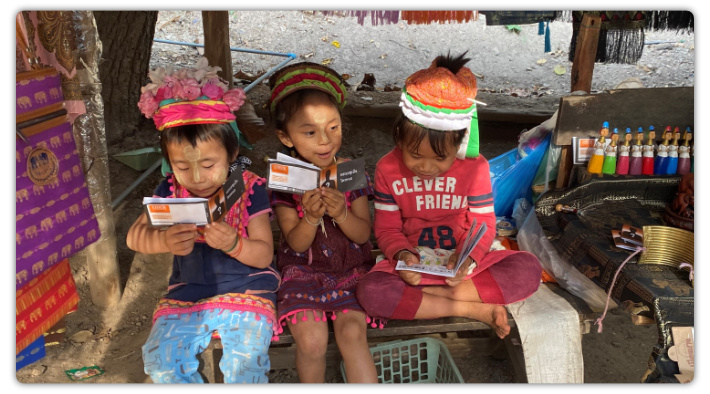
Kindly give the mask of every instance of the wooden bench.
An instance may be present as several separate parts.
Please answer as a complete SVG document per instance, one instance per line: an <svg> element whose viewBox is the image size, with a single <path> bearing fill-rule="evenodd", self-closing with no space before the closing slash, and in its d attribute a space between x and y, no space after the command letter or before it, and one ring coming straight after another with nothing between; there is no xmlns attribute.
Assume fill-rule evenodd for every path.
<svg viewBox="0 0 710 394"><path fill-rule="evenodd" d="M453 358L468 356L473 351L482 357L508 358L513 366L515 382L523 383L527 382L525 365L519 333L513 317L509 314L509 321L512 333L502 340L497 337L489 326L484 323L472 319L453 317L416 321L390 320L383 329L368 327L367 334L370 347L380 343L400 339L404 340L427 336L436 338L445 343ZM271 343L269 354L272 370L290 369L295 368L295 353L296 345L288 327L284 327L284 332L279 335L279 340ZM220 340L213 340L201 356L201 372L208 382L223 382L223 377L219 367L219 362L222 356L222 348ZM549 289L569 302L579 313L580 330L582 334L589 333L594 320L598 317L582 300L574 296L555 283L544 283ZM326 354L326 362L329 367L338 366L342 360L335 342L332 324L329 320L329 342Z"/></svg>
<svg viewBox="0 0 710 394"><path fill-rule="evenodd" d="M512 315L508 316L511 332L504 340L499 339L488 325L477 320L455 317L413 321L391 320L382 329L369 327L367 331L368 341L371 347L379 343L400 339L404 340L427 336L436 338L443 341L454 358L466 356L473 351L482 357L491 356L498 358L508 358L513 366L515 381L522 383L527 382L525 365L519 333ZM272 342L268 351L272 370L295 369L295 354L296 344L286 325L278 340ZM219 362L222 356L222 346L219 339L213 339L208 347L200 356L200 371L207 382L223 383L223 376L219 368ZM573 295L554 283L544 283L540 286L545 286L569 302L579 313L580 331L583 335L589 333L593 322L600 315L591 310L583 300ZM328 367L339 366L342 359L335 342L332 323L329 319L329 335L326 353L326 363ZM279 243L281 232L273 220L272 229L275 248ZM379 249L372 249L373 258L382 253ZM370 240L372 244L377 245L373 235Z"/></svg>

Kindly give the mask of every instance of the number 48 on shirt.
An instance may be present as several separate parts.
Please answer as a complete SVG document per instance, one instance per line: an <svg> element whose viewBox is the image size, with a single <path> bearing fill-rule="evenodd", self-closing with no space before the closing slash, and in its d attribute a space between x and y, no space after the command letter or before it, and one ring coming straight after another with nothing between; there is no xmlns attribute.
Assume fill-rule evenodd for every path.
<svg viewBox="0 0 710 394"><path fill-rule="evenodd" d="M454 237L454 230L447 226L439 226L437 227L427 227L422 229L418 241L418 246L424 246L433 249L455 249L456 245L456 240Z"/></svg>

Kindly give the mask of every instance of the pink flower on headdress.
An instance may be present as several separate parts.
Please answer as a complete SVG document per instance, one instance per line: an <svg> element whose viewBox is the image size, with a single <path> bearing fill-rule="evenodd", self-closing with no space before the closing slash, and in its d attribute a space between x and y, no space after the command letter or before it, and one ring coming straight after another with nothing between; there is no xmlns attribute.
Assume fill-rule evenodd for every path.
<svg viewBox="0 0 710 394"><path fill-rule="evenodd" d="M217 100L223 97L224 91L221 87L216 84L212 83L212 80L202 86L202 94L213 100Z"/></svg>
<svg viewBox="0 0 710 394"><path fill-rule="evenodd" d="M175 89L176 85L179 85L179 81L176 75L168 75L164 77L163 81L165 85L171 89L171 91ZM175 97L173 92L173 94L174 95L169 98Z"/></svg>
<svg viewBox="0 0 710 394"><path fill-rule="evenodd" d="M171 87L167 85L163 85L163 86L159 88L155 96L158 102L162 101L163 100L172 98L172 91Z"/></svg>
<svg viewBox="0 0 710 394"><path fill-rule="evenodd" d="M229 107L231 111L235 111L239 109L244 103L246 98L246 95L242 89L232 89L224 93L223 100Z"/></svg>
<svg viewBox="0 0 710 394"><path fill-rule="evenodd" d="M151 118L152 116L158 108L158 102L155 98L151 92L147 91L142 94L138 103L138 106L142 114L148 118Z"/></svg>
<svg viewBox="0 0 710 394"><path fill-rule="evenodd" d="M172 91L172 95L174 99L184 100L186 97L182 83L178 80L173 83Z"/></svg>
<svg viewBox="0 0 710 394"><path fill-rule="evenodd" d="M198 81L192 78L188 78L183 80L182 86L183 94L187 100L194 100L201 96L201 90Z"/></svg>

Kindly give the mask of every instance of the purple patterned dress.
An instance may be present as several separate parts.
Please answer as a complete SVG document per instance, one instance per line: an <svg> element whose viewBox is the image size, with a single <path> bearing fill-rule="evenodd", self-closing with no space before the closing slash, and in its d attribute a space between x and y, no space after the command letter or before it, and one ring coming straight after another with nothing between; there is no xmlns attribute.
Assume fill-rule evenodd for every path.
<svg viewBox="0 0 710 394"><path fill-rule="evenodd" d="M371 255L372 246L369 241L363 244L357 244L348 239L328 215L324 215L323 219L326 236L319 226L312 245L306 252L300 253L292 251L282 234L277 255L277 266L282 276L282 283L277 296L278 319L282 326L286 325L286 319L291 319L291 323L297 323L299 318L306 321L305 312L299 317L298 313L313 310L317 321L328 319L326 314L330 313L331 319L335 319L335 311L343 311L354 310L363 311L355 296L355 291L358 280L373 267L374 261ZM299 195L272 191L271 201L272 207L281 204L294 208L298 211L299 217L303 215ZM345 193L348 208L353 201L362 196L372 199L374 192L368 176L368 187Z"/></svg>

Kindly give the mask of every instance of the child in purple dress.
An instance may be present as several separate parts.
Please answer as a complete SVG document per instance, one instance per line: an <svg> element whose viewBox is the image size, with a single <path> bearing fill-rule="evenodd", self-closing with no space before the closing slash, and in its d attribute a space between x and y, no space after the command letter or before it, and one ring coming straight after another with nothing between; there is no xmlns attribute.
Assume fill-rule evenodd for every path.
<svg viewBox="0 0 710 394"><path fill-rule="evenodd" d="M356 298L355 291L359 278L368 272L374 262L370 245L371 223L368 201L374 194L368 177L368 187L348 192L323 186L300 195L272 191L272 204L282 235L277 254L277 265L282 274L283 281L277 297L278 318L282 325L287 325L296 342L296 367L300 381L306 383L324 382L326 365L325 354L328 341L328 316L332 319L336 343L343 358L348 382L358 383L377 383L377 373L368 347L366 331L368 319ZM270 107L274 120L277 137L298 158L323 169L346 160L335 156L341 147L342 135L341 111L345 104L345 89L340 76L331 69L313 63L300 63L282 69L270 78L271 90Z"/></svg>

